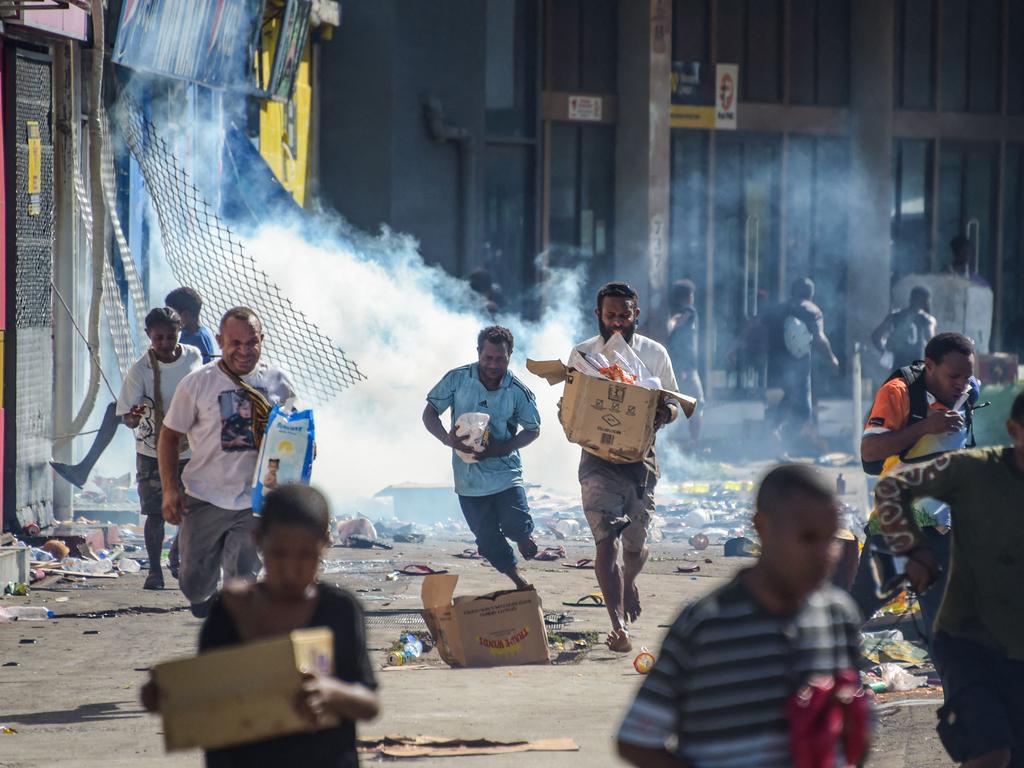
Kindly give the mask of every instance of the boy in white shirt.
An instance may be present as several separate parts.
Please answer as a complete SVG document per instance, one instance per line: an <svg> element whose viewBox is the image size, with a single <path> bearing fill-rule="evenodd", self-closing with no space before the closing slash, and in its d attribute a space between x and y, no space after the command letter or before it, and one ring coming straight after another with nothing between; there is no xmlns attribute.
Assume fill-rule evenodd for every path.
<svg viewBox="0 0 1024 768"><path fill-rule="evenodd" d="M190 372L202 366L202 353L194 347L180 344L181 319L173 309L165 307L152 310L145 319L145 329L151 343L149 350L128 370L118 398L116 412L127 426L135 430L138 493L145 522L145 540L150 571L143 588L153 590L164 588L164 582L160 559L165 532L162 510L162 490L157 461L157 442L166 410L180 381ZM179 451L178 478L189 458L187 442L183 442Z"/></svg>

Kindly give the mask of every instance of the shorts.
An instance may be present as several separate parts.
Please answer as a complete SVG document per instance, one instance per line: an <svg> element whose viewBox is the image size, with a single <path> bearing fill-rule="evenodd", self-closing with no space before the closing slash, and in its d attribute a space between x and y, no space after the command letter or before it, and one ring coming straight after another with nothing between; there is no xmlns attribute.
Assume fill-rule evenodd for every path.
<svg viewBox="0 0 1024 768"><path fill-rule="evenodd" d="M677 388L680 393L690 396L697 400L698 406L704 403L705 395L698 369L682 369L676 372L677 384Z"/></svg>
<svg viewBox="0 0 1024 768"><path fill-rule="evenodd" d="M941 668L945 695L945 704L939 711L938 734L950 757L959 763L996 751L1011 750L1010 768L1024 768L1024 661L1011 660L998 652L973 641L955 637L940 630L933 637L933 649Z"/></svg>
<svg viewBox="0 0 1024 768"><path fill-rule="evenodd" d="M137 484L142 516L162 515L162 485L159 473L158 462L156 458L137 453ZM179 462L178 471L178 478L179 488L182 487L182 472L188 461Z"/></svg>
<svg viewBox="0 0 1024 768"><path fill-rule="evenodd" d="M641 553L646 543L649 526L655 509L654 490L657 480L655 473L646 470L637 472L635 465L616 465L602 461L603 466L588 471L580 477L583 510L597 543L613 535L620 535L624 550Z"/></svg>

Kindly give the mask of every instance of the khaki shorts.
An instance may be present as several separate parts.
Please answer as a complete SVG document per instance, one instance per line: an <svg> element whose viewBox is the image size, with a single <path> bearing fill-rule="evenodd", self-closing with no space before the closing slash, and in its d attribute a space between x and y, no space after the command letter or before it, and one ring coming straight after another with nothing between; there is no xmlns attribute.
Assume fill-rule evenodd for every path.
<svg viewBox="0 0 1024 768"><path fill-rule="evenodd" d="M629 474L610 465L588 473L580 478L584 513L597 543L613 535L620 535L624 550L632 552L641 552L646 543L650 523L655 510L654 493L656 478L653 473L649 473L646 484L642 487Z"/></svg>

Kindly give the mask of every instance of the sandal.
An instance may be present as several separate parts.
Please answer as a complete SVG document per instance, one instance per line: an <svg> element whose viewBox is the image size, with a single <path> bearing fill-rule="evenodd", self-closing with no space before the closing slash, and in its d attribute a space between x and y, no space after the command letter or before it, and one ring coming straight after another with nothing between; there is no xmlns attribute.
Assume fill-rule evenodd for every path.
<svg viewBox="0 0 1024 768"><path fill-rule="evenodd" d="M594 560L590 558L583 558L573 563L561 563L562 567L578 569L594 569L595 567Z"/></svg>
<svg viewBox="0 0 1024 768"><path fill-rule="evenodd" d="M468 548L462 551L464 552L454 554L454 558L455 557L462 559L479 560L484 559L479 555L478 550L472 548Z"/></svg>
<svg viewBox="0 0 1024 768"><path fill-rule="evenodd" d="M678 566L675 572L687 574L695 573L700 571L700 565L693 565L691 566Z"/></svg>
<svg viewBox="0 0 1024 768"><path fill-rule="evenodd" d="M405 575L414 576L440 575L449 573L448 569L435 569L423 564L409 564L400 569L398 572Z"/></svg>
<svg viewBox="0 0 1024 768"><path fill-rule="evenodd" d="M565 557L565 549L561 546L556 547L547 547L536 554L533 558L534 560L547 561L552 561L561 559Z"/></svg>
<svg viewBox="0 0 1024 768"><path fill-rule="evenodd" d="M573 602L563 602L562 605L570 607L606 607L602 592L598 591L584 596Z"/></svg>

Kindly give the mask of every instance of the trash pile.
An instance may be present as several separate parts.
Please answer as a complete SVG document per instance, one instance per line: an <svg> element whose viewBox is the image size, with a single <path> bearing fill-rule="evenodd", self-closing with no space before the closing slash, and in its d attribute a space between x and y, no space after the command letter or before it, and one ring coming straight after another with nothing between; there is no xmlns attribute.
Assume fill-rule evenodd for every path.
<svg viewBox="0 0 1024 768"><path fill-rule="evenodd" d="M394 667L413 665L417 659L433 650L433 640L429 632L425 631L403 633L397 640L392 643L387 652L387 667Z"/></svg>

